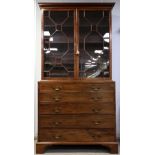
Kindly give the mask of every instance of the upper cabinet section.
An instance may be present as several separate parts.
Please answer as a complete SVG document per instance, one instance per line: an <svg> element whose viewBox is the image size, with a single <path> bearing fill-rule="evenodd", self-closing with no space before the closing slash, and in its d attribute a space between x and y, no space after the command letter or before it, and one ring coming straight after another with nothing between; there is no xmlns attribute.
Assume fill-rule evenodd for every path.
<svg viewBox="0 0 155 155"><path fill-rule="evenodd" d="M111 79L112 75L111 71L112 69L111 55L112 51L111 46L111 10L114 4L112 3L92 3L94 4L78 3L65 4L57 3L43 3L39 4L42 11L42 79L66 78L73 79L98 79L98 78L106 80L107 79Z"/></svg>

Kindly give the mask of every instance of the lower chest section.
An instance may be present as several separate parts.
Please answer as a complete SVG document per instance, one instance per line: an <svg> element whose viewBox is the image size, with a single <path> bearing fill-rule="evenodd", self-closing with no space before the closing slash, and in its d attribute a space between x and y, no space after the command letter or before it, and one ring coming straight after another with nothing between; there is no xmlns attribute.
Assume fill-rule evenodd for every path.
<svg viewBox="0 0 155 155"><path fill-rule="evenodd" d="M40 82L38 92L38 134L39 132L38 139L40 141L54 141L77 142L110 141L114 141L115 137L115 86L113 82L103 83L78 83Z"/></svg>

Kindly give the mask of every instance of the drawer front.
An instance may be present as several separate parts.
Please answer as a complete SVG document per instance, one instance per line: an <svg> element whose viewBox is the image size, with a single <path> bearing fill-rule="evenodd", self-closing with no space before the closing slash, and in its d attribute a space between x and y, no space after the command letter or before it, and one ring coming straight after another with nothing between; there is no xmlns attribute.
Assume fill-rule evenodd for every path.
<svg viewBox="0 0 155 155"><path fill-rule="evenodd" d="M40 93L39 96L39 100L40 102L44 102L47 103L45 102L58 103L68 103L73 102L71 103L80 102L114 102L114 93L112 92L96 93L76 93L74 92L57 94L53 93L49 93L45 92L47 93Z"/></svg>
<svg viewBox="0 0 155 155"><path fill-rule="evenodd" d="M93 141L99 142L104 141L102 142L107 142L114 141L115 139L114 129L50 129L52 130L46 129L41 129L40 131L39 129L39 134L38 141L61 142L63 141L68 142L95 142Z"/></svg>
<svg viewBox="0 0 155 155"><path fill-rule="evenodd" d="M101 84L91 83L88 84L84 83L61 83L49 82L47 83L40 83L39 86L39 92L50 92L54 93L54 92L58 93L63 92L79 92L83 91L88 92L106 92L110 91L113 92L114 90L114 83L99 83Z"/></svg>
<svg viewBox="0 0 155 155"><path fill-rule="evenodd" d="M70 103L66 104L64 103L56 104L39 104L39 114L70 114L114 114L115 112L115 107L114 103L110 103L111 102L107 103L92 103L86 104L80 103L74 104L76 103Z"/></svg>
<svg viewBox="0 0 155 155"><path fill-rule="evenodd" d="M79 115L40 115L39 118L39 127L42 128L115 128L115 119L113 115Z"/></svg>

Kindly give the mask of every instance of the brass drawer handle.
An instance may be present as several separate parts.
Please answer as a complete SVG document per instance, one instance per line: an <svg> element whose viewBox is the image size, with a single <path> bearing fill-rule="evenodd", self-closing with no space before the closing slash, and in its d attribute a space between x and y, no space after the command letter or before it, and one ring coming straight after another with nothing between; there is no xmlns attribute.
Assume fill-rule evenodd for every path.
<svg viewBox="0 0 155 155"><path fill-rule="evenodd" d="M100 125L102 123L99 121L94 122L95 125Z"/></svg>
<svg viewBox="0 0 155 155"><path fill-rule="evenodd" d="M97 113L101 110L99 109L93 109L91 110L95 113Z"/></svg>
<svg viewBox="0 0 155 155"><path fill-rule="evenodd" d="M92 135L93 138L100 138L102 136L98 134L99 135Z"/></svg>
<svg viewBox="0 0 155 155"><path fill-rule="evenodd" d="M56 98L52 98L57 102L60 101L60 98L54 97Z"/></svg>
<svg viewBox="0 0 155 155"><path fill-rule="evenodd" d="M51 126L57 126L61 124L61 122L59 122L55 121L57 122L53 122L52 121Z"/></svg>
<svg viewBox="0 0 155 155"><path fill-rule="evenodd" d="M56 135L55 134L54 139L61 139L63 137L60 135Z"/></svg>
<svg viewBox="0 0 155 155"><path fill-rule="evenodd" d="M60 113L61 108L60 110L60 108L55 108L54 111L54 113Z"/></svg>
<svg viewBox="0 0 155 155"><path fill-rule="evenodd" d="M61 122L54 122L55 125L57 125L61 124Z"/></svg>
<svg viewBox="0 0 155 155"><path fill-rule="evenodd" d="M48 124L52 127L53 127L57 126L61 124L61 122L51 122Z"/></svg>
<svg viewBox="0 0 155 155"><path fill-rule="evenodd" d="M59 88L55 88L55 91L59 91L61 89Z"/></svg>
<svg viewBox="0 0 155 155"><path fill-rule="evenodd" d="M92 87L92 90L97 91L101 89L101 88Z"/></svg>
<svg viewBox="0 0 155 155"><path fill-rule="evenodd" d="M60 91L61 89L61 87L52 88L56 91Z"/></svg>

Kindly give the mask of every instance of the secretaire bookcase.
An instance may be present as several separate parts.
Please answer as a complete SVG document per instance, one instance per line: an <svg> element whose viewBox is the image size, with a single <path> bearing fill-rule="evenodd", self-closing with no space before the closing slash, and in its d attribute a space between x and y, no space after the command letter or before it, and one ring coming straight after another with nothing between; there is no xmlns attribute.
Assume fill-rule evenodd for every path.
<svg viewBox="0 0 155 155"><path fill-rule="evenodd" d="M41 74L42 79L38 83L38 137L36 147L36 153L44 153L47 147L55 145L100 145L108 148L111 153L118 153L118 145L116 139L115 94L115 83L112 79L112 60L111 11L115 3L39 3L42 15L41 40L42 65Z"/></svg>

